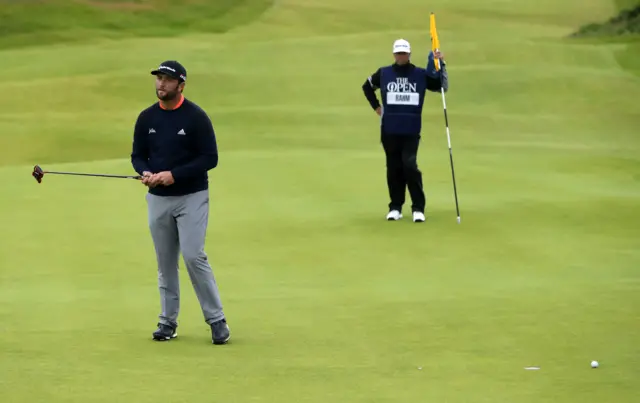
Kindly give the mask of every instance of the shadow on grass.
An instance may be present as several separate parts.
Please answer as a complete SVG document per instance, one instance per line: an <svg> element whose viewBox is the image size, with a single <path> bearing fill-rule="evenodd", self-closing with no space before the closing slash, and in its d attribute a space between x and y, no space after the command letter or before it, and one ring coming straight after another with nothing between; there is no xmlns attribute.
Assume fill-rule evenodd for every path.
<svg viewBox="0 0 640 403"><path fill-rule="evenodd" d="M162 0L86 0L74 2L60 0L38 1L20 1L0 0L0 49L59 43L86 42L96 38L119 39L131 37L166 37L177 36L187 33L222 33L237 27L251 23L259 18L274 4L274 0L187 0L176 6Z"/></svg>

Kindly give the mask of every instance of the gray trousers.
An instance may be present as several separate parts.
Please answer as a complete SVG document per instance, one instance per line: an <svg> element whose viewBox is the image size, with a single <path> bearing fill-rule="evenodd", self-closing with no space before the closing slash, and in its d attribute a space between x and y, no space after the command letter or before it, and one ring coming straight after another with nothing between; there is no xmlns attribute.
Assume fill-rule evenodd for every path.
<svg viewBox="0 0 640 403"><path fill-rule="evenodd" d="M208 189L191 194L182 196L158 196L147 193L148 214L149 226L156 252L158 273L158 282L162 312L159 316L159 322L176 328L180 304L180 293L178 267L180 252L183 257L189 276L202 310L206 322L210 324L224 318L219 292L208 258L204 250L205 237L208 223L209 199Z"/></svg>

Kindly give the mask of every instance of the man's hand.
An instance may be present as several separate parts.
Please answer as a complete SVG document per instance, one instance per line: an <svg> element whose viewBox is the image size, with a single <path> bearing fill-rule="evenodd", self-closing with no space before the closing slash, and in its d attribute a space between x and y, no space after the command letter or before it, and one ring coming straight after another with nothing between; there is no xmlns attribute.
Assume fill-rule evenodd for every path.
<svg viewBox="0 0 640 403"><path fill-rule="evenodd" d="M438 48L435 52L434 50L434 57L437 59L441 60L445 57L444 56Z"/></svg>
<svg viewBox="0 0 640 403"><path fill-rule="evenodd" d="M381 108L380 106L376 108L375 112L376 112L378 116L381 116Z"/></svg>
<svg viewBox="0 0 640 403"><path fill-rule="evenodd" d="M150 187L154 187L156 186L152 183L152 179L153 175L152 173L148 171L144 171L142 174L142 176L141 180L142 184L147 186Z"/></svg>
<svg viewBox="0 0 640 403"><path fill-rule="evenodd" d="M151 176L151 181L154 185L155 186L160 185L167 186L171 185L175 182L172 173L169 171L164 171L155 174Z"/></svg>

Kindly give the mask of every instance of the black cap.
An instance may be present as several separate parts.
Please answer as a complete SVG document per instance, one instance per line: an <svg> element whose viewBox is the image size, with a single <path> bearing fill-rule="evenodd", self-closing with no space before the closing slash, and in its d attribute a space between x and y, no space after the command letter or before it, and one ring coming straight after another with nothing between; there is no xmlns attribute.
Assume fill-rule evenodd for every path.
<svg viewBox="0 0 640 403"><path fill-rule="evenodd" d="M185 68L178 62L173 60L162 62L159 67L151 72L152 75L165 74L180 80L180 81L185 82L187 77L187 73Z"/></svg>

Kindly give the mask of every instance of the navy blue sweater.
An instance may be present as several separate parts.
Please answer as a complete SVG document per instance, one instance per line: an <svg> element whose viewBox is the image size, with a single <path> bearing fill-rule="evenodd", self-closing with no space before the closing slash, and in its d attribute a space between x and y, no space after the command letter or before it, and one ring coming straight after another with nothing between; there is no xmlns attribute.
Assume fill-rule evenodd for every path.
<svg viewBox="0 0 640 403"><path fill-rule="evenodd" d="M167 186L160 185L148 191L152 194L162 196L174 196L188 194L207 189L208 185L208 171L218 165L218 152L215 134L211 120L206 113L199 106L185 98L180 106L173 110L163 110L157 102L141 112L138 117L135 126L131 160L134 170L142 175L145 170L154 173L165 171L170 171L174 178L174 184Z"/></svg>
<svg viewBox="0 0 640 403"><path fill-rule="evenodd" d="M433 52L430 52L426 67L426 73L425 77L427 90L433 92L440 92L441 88L447 93L449 85L448 80L448 74L446 68L446 63L441 58L440 71L435 70L434 56ZM367 78L363 84L362 89L366 98L371 106L374 110L381 106L380 102L377 97L375 91L380 88L381 67L377 71ZM403 65L399 65L394 62L393 67L399 75L407 75L410 69L416 68L414 64L410 63Z"/></svg>

